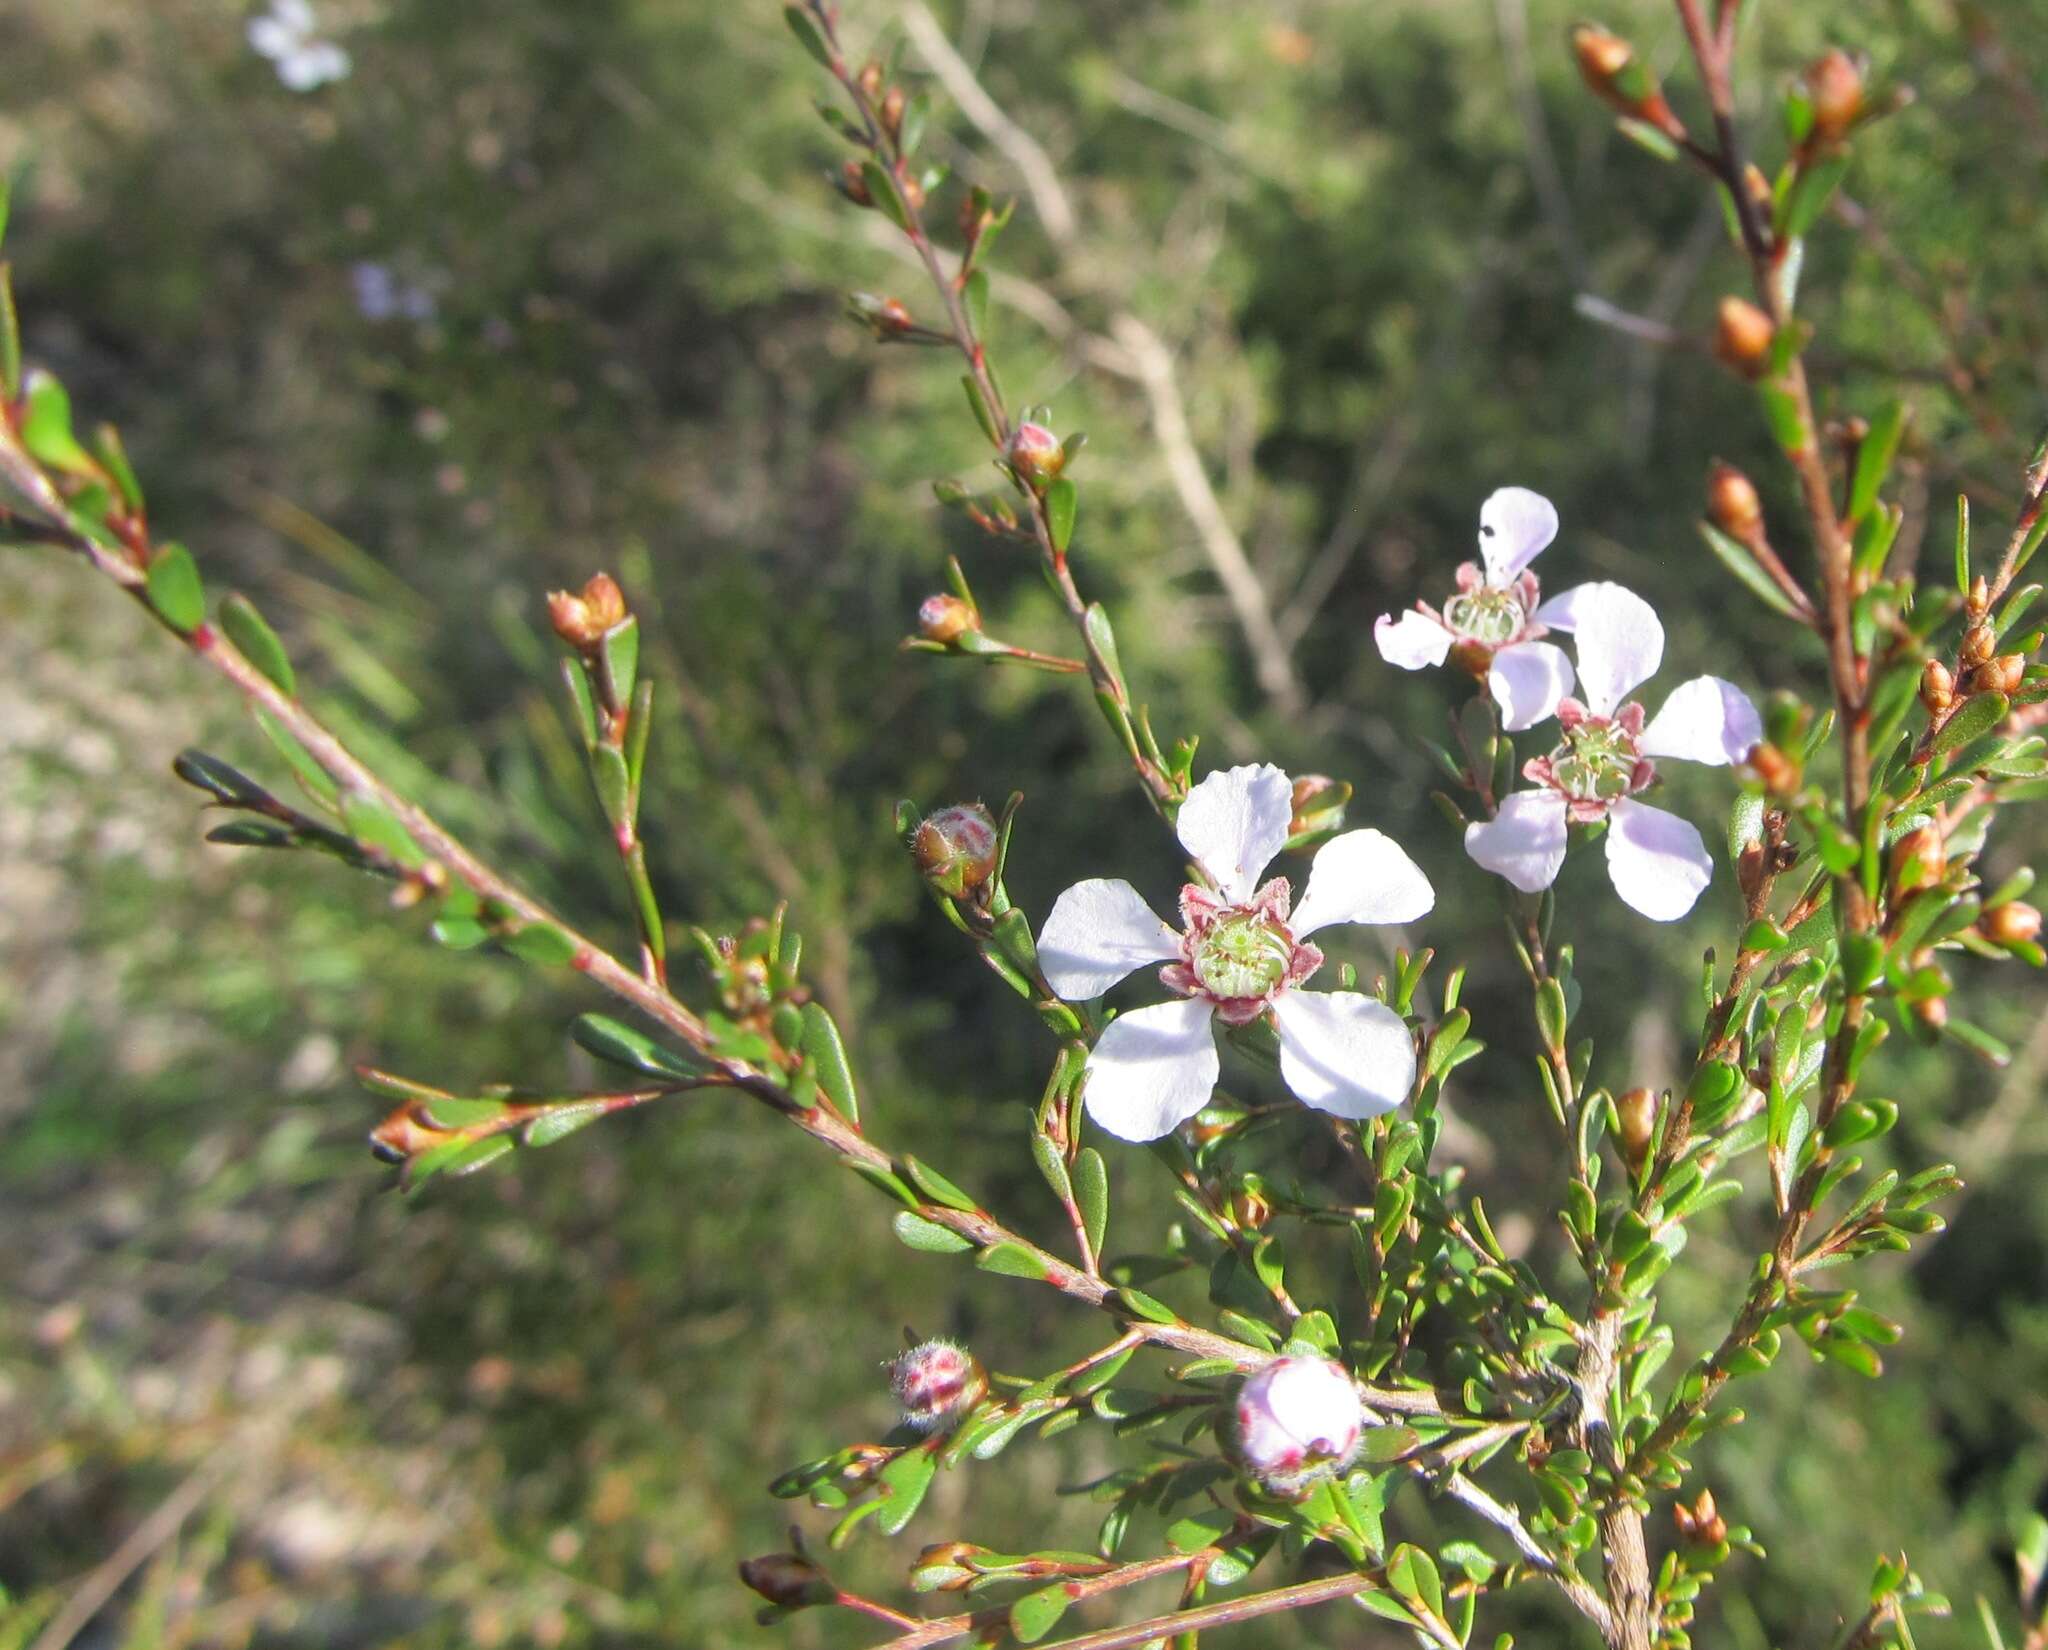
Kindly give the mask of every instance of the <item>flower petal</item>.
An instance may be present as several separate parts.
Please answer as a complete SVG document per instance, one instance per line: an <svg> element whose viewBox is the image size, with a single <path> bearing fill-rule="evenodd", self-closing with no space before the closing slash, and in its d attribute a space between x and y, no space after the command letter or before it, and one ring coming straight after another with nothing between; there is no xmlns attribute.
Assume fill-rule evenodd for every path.
<svg viewBox="0 0 2048 1650"><path fill-rule="evenodd" d="M1124 977L1147 964L1180 956L1180 937L1155 914L1132 885L1120 879L1087 879L1068 888L1057 900L1037 941L1040 962L1047 980L1060 997L1082 1002L1099 996Z"/></svg>
<svg viewBox="0 0 2048 1650"><path fill-rule="evenodd" d="M1502 649L1494 655L1488 678L1489 689L1500 708L1506 730L1520 732L1554 716L1559 701L1571 691L1574 680L1570 662L1560 648L1545 642L1521 642Z"/></svg>
<svg viewBox="0 0 2048 1650"><path fill-rule="evenodd" d="M1728 681L1705 675L1677 686L1644 730L1640 744L1645 755L1676 758L1712 765L1730 765L1742 762L1764 734L1759 713L1741 690Z"/></svg>
<svg viewBox="0 0 2048 1650"><path fill-rule="evenodd" d="M1413 1037L1400 1016L1380 1001L1358 992L1288 991L1275 998L1273 1010L1279 1034L1281 1075L1288 1088L1307 1105L1340 1117L1360 1119L1390 1112L1410 1097L1417 1066Z"/></svg>
<svg viewBox="0 0 2048 1650"><path fill-rule="evenodd" d="M1192 789L1177 816L1177 833L1184 848L1212 877L1228 901L1238 903L1250 899L1259 875L1287 842L1292 814L1292 786L1286 774L1272 765L1248 765L1213 772Z"/></svg>
<svg viewBox="0 0 2048 1650"><path fill-rule="evenodd" d="M1509 487L1497 490L1482 504L1479 543L1490 583L1498 588L1509 584L1555 538L1560 521L1554 505L1545 497L1523 487Z"/></svg>
<svg viewBox="0 0 2048 1650"><path fill-rule="evenodd" d="M1535 893L1552 885L1563 863L1567 848L1566 805L1560 794L1547 789L1516 792L1503 799L1497 818L1468 825L1465 837L1466 851L1475 862L1505 879L1523 892Z"/></svg>
<svg viewBox="0 0 2048 1650"><path fill-rule="evenodd" d="M1548 628L1570 633L1578 629L1578 604L1584 593L1595 587L1589 584L1577 586L1559 593L1539 604L1531 615L1532 619Z"/></svg>
<svg viewBox="0 0 2048 1650"><path fill-rule="evenodd" d="M1616 892L1631 908L1655 921L1676 921L1690 910L1712 877L1712 862L1699 833L1688 820L1626 798L1612 807L1607 838L1607 864Z"/></svg>
<svg viewBox="0 0 2048 1650"><path fill-rule="evenodd" d="M301 39L300 35L275 16L267 15L251 19L247 26L246 35L252 49L267 59L279 60L297 50Z"/></svg>
<svg viewBox="0 0 2048 1650"><path fill-rule="evenodd" d="M1619 585L1602 581L1572 591L1571 610L1577 629L1577 669L1587 707L1596 715L1609 716L1633 689L1654 674L1661 661L1665 635L1655 612L1641 597Z"/></svg>
<svg viewBox="0 0 2048 1650"><path fill-rule="evenodd" d="M1420 612L1411 610L1398 616L1382 615L1374 624L1374 639L1382 656L1388 663L1410 671L1443 665L1454 639L1446 626Z"/></svg>
<svg viewBox="0 0 2048 1650"><path fill-rule="evenodd" d="M1161 1138L1202 1109L1213 1092L1220 1066L1211 1025L1212 1007L1205 998L1188 998L1136 1010L1112 1021L1089 1056L1084 1094L1087 1113L1107 1132L1127 1141L1142 1142Z"/></svg>
<svg viewBox="0 0 2048 1650"><path fill-rule="evenodd" d="M1259 1372L1265 1379L1259 1395L1272 1420L1294 1439L1323 1455L1346 1456L1355 1448L1362 1425L1362 1408L1357 1388L1343 1368L1330 1359L1306 1357L1282 1357Z"/></svg>
<svg viewBox="0 0 2048 1650"><path fill-rule="evenodd" d="M1423 916L1434 906L1434 891L1426 876L1398 844L1377 830L1363 829L1340 834L1322 847L1313 859L1306 890L1289 926L1299 940L1329 925L1343 923L1404 923Z"/></svg>

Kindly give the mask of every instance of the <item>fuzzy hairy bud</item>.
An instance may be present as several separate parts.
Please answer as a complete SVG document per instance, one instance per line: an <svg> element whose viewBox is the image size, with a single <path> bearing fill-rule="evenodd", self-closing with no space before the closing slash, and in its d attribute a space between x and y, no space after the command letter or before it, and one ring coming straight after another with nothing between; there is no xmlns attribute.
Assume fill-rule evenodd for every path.
<svg viewBox="0 0 2048 1650"><path fill-rule="evenodd" d="M889 1364L891 1386L907 1424L922 1431L936 1432L954 1425L987 1391L986 1377L977 1361L964 1348L948 1340L928 1340L904 1352Z"/></svg>
<svg viewBox="0 0 2048 1650"><path fill-rule="evenodd" d="M965 897L984 884L995 870L999 836L996 824L988 809L978 804L948 806L929 815L915 828L910 845L914 862L927 883L941 893L956 899Z"/></svg>

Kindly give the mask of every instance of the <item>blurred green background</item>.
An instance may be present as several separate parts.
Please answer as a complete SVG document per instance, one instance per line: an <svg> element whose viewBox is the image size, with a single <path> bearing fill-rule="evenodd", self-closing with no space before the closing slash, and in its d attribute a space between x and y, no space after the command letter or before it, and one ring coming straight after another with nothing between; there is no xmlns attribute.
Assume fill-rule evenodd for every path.
<svg viewBox="0 0 2048 1650"><path fill-rule="evenodd" d="M1039 914L1074 875L1121 872L1166 895L1175 860L1073 684L898 654L916 604L959 553L1000 635L1067 645L1029 562L930 503L933 477L987 475L953 372L935 355L877 350L840 310L848 286L924 301L914 275L831 191L821 81L766 0L323 0L317 19L352 55L346 79L291 92L223 0L14 0L0 14L0 164L20 180L10 238L29 351L126 432L161 523L284 629L319 708L397 781L552 899L625 942L624 911L558 701L539 594L610 566L645 617L661 696L646 832L671 913L727 929L787 898L817 986L854 1039L875 1123L1038 1231L1046 1204L1018 1138L1048 1050L1032 1018L951 941L890 840L892 801L1028 795L1010 884ZM896 1246L878 1199L768 1117L709 1100L625 1119L403 1202L363 1148L380 1108L348 1075L363 1060L446 1085L590 1081L562 1026L593 1001L510 958L449 956L345 873L213 848L168 759L191 742L273 772L228 695L80 568L14 549L0 573L0 1647L32 1646L81 1579L150 1516L190 1508L76 1643L95 1645L858 1645L875 1636L836 1619L756 1629L732 1562L780 1543L790 1509L762 1493L782 1466L888 1425L879 1367L905 1325L967 1334L998 1368L1024 1369L1086 1330L1026 1290ZM1436 732L1451 684L1389 670L1370 645L1375 615L1443 592L1493 486L1536 485L1563 510L1545 581L1621 577L1659 601L1673 670L1810 690L1818 663L1709 560L1691 524L1711 455L1751 469L1789 540L1794 514L1745 393L1689 344L1742 273L1699 186L1623 142L1577 84L1553 0L961 1L937 19L1000 105L1044 142L1077 221L1057 238L1028 199L1000 249L995 342L1010 391L1088 433L1079 577L1116 611L1125 659L1162 735L1200 730L1206 755L1327 771L1360 785L1355 816L1409 842L1441 890L1425 939L1470 966L1486 1055L1455 1085L1453 1146L1515 1242L1554 1262L1542 1211L1557 1169L1493 894L1434 814L1416 734ZM1706 1453L1703 1479L1774 1555L1732 1566L1701 1643L1819 1645L1884 1550L1904 1549L1968 1620L1979 1595L2006 1612L2010 1523L2048 1483L2048 1214L2040 1198L2038 985L1965 961L1970 1010L2021 1050L2003 1073L1953 1050L1887 1054L1901 1159L1955 1158L1971 1183L1947 1235L1861 1281L1909 1331L1880 1384L1789 1358ZM1749 6L1744 112L1768 163L1786 78L1828 43L1860 50L1919 99L1871 133L1804 275L1828 413L1868 413L1900 389L1916 411L1899 494L1937 577L1958 489L2002 538L2048 370L2047 67L2036 0L1800 5ZM1660 1082L1688 1055L1700 949L1729 934L1729 877L1675 930L1650 930L1576 862L1564 882L1603 1082ZM863 1535L846 1573L882 1587L924 1540L1089 1545L1098 1509L1051 1493L1117 1459L1091 1431L949 1477L898 1543ZM1763 1227L1754 1201L1705 1218L1665 1294L1684 1349L1718 1335ZM1263 672L1156 438L1175 409L1278 629ZM1019 177L943 100L932 148L963 177L1012 192ZM1151 1242L1164 1176L1139 1152L1115 1154L1122 1245ZM1232 1644L1394 1643L1392 1628L1313 1617L1241 1631ZM1606 17L1675 75L1683 46L1666 6L1633 0ZM852 38L902 38L897 0L846 0ZM1170 408L1131 370L1134 321L1164 344ZM1585 318L1588 295L1677 333L1661 348ZM1561 1643L1563 1620L1536 1597L1499 1623ZM1725 775L1675 787L1702 817L1728 800ZM1453 1528L1407 1491L1394 1517Z"/></svg>

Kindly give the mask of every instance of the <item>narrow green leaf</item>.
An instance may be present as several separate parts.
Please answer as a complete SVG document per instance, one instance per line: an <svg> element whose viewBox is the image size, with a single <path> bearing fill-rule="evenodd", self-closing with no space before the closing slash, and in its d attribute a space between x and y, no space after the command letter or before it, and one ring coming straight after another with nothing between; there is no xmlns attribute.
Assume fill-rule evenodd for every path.
<svg viewBox="0 0 2048 1650"><path fill-rule="evenodd" d="M982 431L992 445L1000 446L1002 439L993 411L989 406L974 375L968 374L963 376L961 381L970 406Z"/></svg>
<svg viewBox="0 0 2048 1650"><path fill-rule="evenodd" d="M1008 1618L1011 1635L1021 1644L1034 1644L1050 1633L1065 1613L1071 1601L1067 1583L1062 1581L1022 1595L1011 1604Z"/></svg>
<svg viewBox="0 0 2048 1650"><path fill-rule="evenodd" d="M977 268L969 276L962 290L963 303L973 335L978 339L985 338L987 333L987 318L990 284L986 271Z"/></svg>
<svg viewBox="0 0 2048 1650"><path fill-rule="evenodd" d="M1783 617L1797 617L1797 611L1790 600L1763 569L1746 547L1711 523L1703 521L1697 525L1717 560L1755 595Z"/></svg>
<svg viewBox="0 0 2048 1650"><path fill-rule="evenodd" d="M1907 409L1903 400L1895 399L1888 403L1871 423L1869 431L1859 447L1849 497L1848 520L1853 523L1862 519L1877 501L1878 494L1888 475L1902 437L1907 417Z"/></svg>
<svg viewBox="0 0 2048 1650"><path fill-rule="evenodd" d="M596 1058L632 1071L665 1079L689 1079L701 1075L702 1068L635 1028L603 1014L585 1013L572 1023L571 1034L576 1043Z"/></svg>
<svg viewBox="0 0 2048 1650"><path fill-rule="evenodd" d="M603 635L600 645L600 656L610 690L610 702L622 707L630 705L633 701L639 654L639 628L637 619L629 616Z"/></svg>
<svg viewBox="0 0 2048 1650"><path fill-rule="evenodd" d="M172 543L164 546L150 563L145 575L145 589L150 604L169 626L182 633L191 633L204 622L205 611L203 586L195 561L181 544Z"/></svg>
<svg viewBox="0 0 2048 1650"><path fill-rule="evenodd" d="M848 1121L859 1125L858 1099L850 1063L836 1024L822 1004L813 1001L804 1005L804 1022L801 1052L814 1063L820 1089Z"/></svg>
<svg viewBox="0 0 2048 1650"><path fill-rule="evenodd" d="M783 7L784 18L791 31L808 52L820 65L829 69L833 67L833 55L829 44L815 19L805 6L789 3Z"/></svg>
<svg viewBox="0 0 2048 1650"><path fill-rule="evenodd" d="M1044 501L1051 540L1056 553L1065 555L1072 537L1078 506L1077 489L1071 479L1061 477L1047 486Z"/></svg>
<svg viewBox="0 0 2048 1650"><path fill-rule="evenodd" d="M1957 500L1955 545L1955 579L1957 592L1966 596L1971 580L1970 523L1970 507L1967 495L1959 493Z"/></svg>
<svg viewBox="0 0 2048 1650"><path fill-rule="evenodd" d="M1816 221L1841 182L1848 168L1849 158L1847 152L1838 152L1800 170L1784 201L1780 217L1780 230L1786 239L1797 239L1806 235Z"/></svg>
<svg viewBox="0 0 2048 1650"><path fill-rule="evenodd" d="M11 264L0 262L0 394L11 400L19 395L21 378L21 354L18 316L12 286Z"/></svg>
<svg viewBox="0 0 2048 1650"><path fill-rule="evenodd" d="M1109 1209L1108 1181L1106 1163L1101 1153L1092 1147L1085 1147L1078 1155L1072 1169L1075 1197L1081 1211L1091 1250L1099 1256L1102 1252Z"/></svg>
<svg viewBox="0 0 2048 1650"><path fill-rule="evenodd" d="M288 697L296 696L295 675L288 656L280 640L249 599L238 592L231 592L221 602L219 612L221 625L228 637L256 668Z"/></svg>
<svg viewBox="0 0 2048 1650"><path fill-rule="evenodd" d="M908 233L910 222L909 212L892 173L877 160L869 159L861 163L862 176L869 196L876 207L900 229Z"/></svg>
<svg viewBox="0 0 2048 1650"><path fill-rule="evenodd" d="M883 1469L878 1478L883 1507L875 1522L885 1534L895 1535L907 1526L924 1499L937 1469L936 1455L929 1449L920 1447L905 1452Z"/></svg>
<svg viewBox="0 0 2048 1650"><path fill-rule="evenodd" d="M525 1145L536 1148L550 1145L590 1125L604 1115L605 1107L600 1101L581 1104L565 1104L553 1107L530 1122L523 1132L522 1138Z"/></svg>
<svg viewBox="0 0 2048 1650"><path fill-rule="evenodd" d="M975 1212L979 1206L972 1197L932 1167L913 1156L905 1156L898 1164L905 1177L935 1203L963 1212Z"/></svg>
<svg viewBox="0 0 2048 1650"><path fill-rule="evenodd" d="M987 1246L977 1255L976 1264L980 1269L997 1274L1042 1281L1047 1275L1044 1261L1037 1253L1019 1243L1004 1241Z"/></svg>
<svg viewBox="0 0 2048 1650"><path fill-rule="evenodd" d="M73 435L71 400L61 381L41 369L29 373L24 385L25 399L19 430L22 446L46 467L82 477L98 476L99 466Z"/></svg>
<svg viewBox="0 0 2048 1650"><path fill-rule="evenodd" d="M342 819L352 836L366 847L377 850L402 867L415 867L424 863L425 856L398 820L382 802L366 792L354 791L343 797L341 805Z"/></svg>
<svg viewBox="0 0 2048 1650"><path fill-rule="evenodd" d="M502 1116L506 1108L506 1101L494 1098L469 1098L442 1096L428 1101L426 1109L433 1124L443 1129L458 1130L495 1121Z"/></svg>
<svg viewBox="0 0 2048 1650"><path fill-rule="evenodd" d="M576 957L576 942L563 930L546 922L532 922L502 938L501 943L507 951L523 960L544 966L566 966Z"/></svg>
<svg viewBox="0 0 2048 1650"><path fill-rule="evenodd" d="M1984 692L1973 695L1962 704L1934 736L1930 744L1931 753L1938 755L1945 754L1996 727L2008 713L2009 703L2005 696L1996 692Z"/></svg>

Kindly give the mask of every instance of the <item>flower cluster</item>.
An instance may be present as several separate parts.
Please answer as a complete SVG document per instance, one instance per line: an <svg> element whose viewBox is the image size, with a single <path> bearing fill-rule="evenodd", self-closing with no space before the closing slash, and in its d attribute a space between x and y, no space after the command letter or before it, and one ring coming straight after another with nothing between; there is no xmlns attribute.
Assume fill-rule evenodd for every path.
<svg viewBox="0 0 2048 1650"><path fill-rule="evenodd" d="M1141 967L1156 963L1175 1000L1122 1014L1102 1033L1087 1061L1086 1109L1101 1127L1126 1141L1164 1137L1207 1105L1220 1068L1210 1022L1235 1026L1269 1020L1278 1034L1281 1074L1289 1089L1309 1106L1355 1120L1392 1110L1408 1097L1417 1070L1413 1037L1399 1014L1373 997L1351 991L1309 992L1299 989L1324 962L1308 937L1333 924L1403 924L1426 914L1435 902L1430 882L1400 847L1377 830L1356 830L1336 836L1317 852L1298 908L1285 878L1258 879L1290 837L1294 787L1279 769L1265 764L1214 772L1193 788L1178 811L1177 835L1202 876L1182 889L1180 932L1160 920L1130 883L1112 878L1082 881L1060 895L1039 938L1039 955L1047 980L1062 998L1092 1000Z"/></svg>
<svg viewBox="0 0 2048 1650"><path fill-rule="evenodd" d="M352 63L349 53L337 43L321 37L310 0L272 0L268 12L251 19L246 29L250 47L273 64L281 82L293 92L308 92L348 76Z"/></svg>

